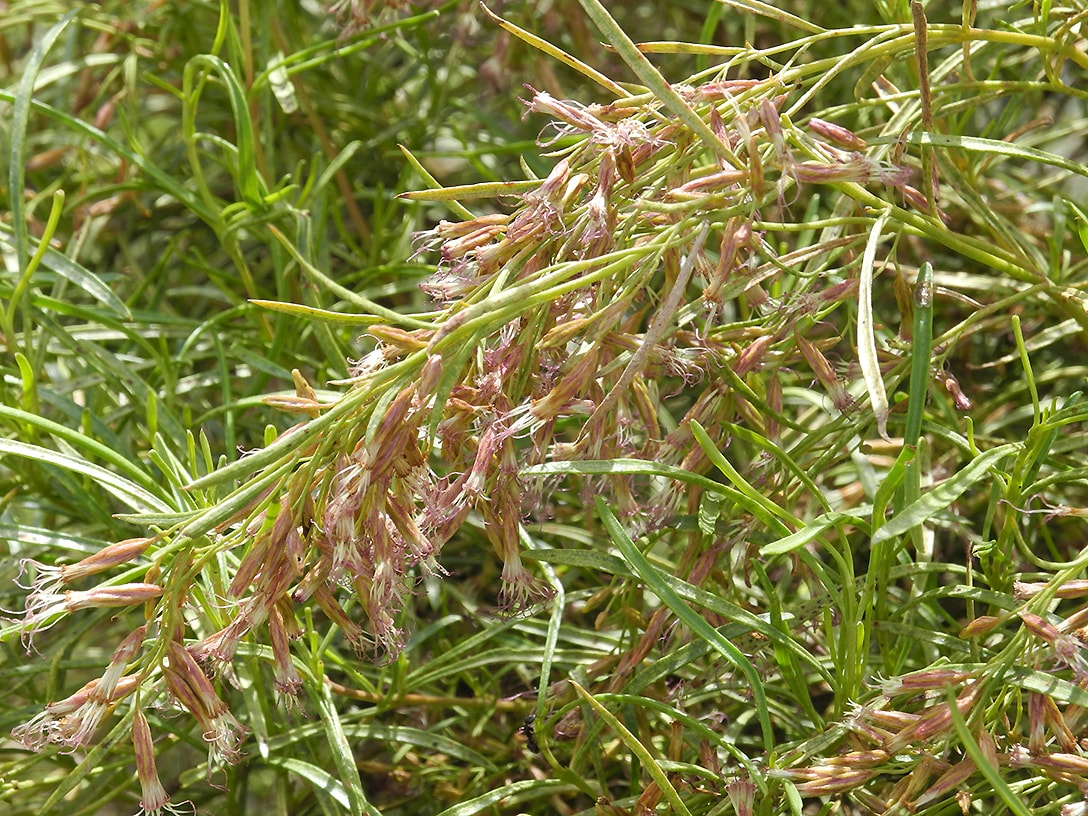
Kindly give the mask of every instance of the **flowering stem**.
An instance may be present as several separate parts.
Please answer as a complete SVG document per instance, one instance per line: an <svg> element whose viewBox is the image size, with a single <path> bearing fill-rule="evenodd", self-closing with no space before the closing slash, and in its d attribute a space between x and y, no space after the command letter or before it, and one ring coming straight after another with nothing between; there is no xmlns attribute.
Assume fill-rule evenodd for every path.
<svg viewBox="0 0 1088 816"><path fill-rule="evenodd" d="M712 130L706 123L657 71L598 0L578 0L586 13L625 62L654 95L696 135L710 151L733 167L742 168L743 164Z"/></svg>

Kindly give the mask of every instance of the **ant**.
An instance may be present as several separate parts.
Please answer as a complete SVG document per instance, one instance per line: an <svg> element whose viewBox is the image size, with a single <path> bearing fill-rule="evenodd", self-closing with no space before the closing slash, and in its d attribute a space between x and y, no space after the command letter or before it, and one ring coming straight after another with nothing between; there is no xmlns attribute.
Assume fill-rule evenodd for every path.
<svg viewBox="0 0 1088 816"><path fill-rule="evenodd" d="M530 714L525 717L522 725L519 729L519 733L525 737L527 749L533 753L539 753L540 750L535 738L534 722L535 724L536 714Z"/></svg>

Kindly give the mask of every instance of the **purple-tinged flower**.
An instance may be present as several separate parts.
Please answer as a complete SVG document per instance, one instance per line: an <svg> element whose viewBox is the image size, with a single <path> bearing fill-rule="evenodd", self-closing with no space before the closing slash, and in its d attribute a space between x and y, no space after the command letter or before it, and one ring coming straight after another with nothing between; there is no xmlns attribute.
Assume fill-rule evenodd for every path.
<svg viewBox="0 0 1088 816"><path fill-rule="evenodd" d="M133 606L160 597L164 591L158 585L147 583L127 583L118 585L96 587L89 590L69 590L62 592L41 592L28 596L22 628L22 636L29 655L31 648L31 639L34 634L49 629L67 614L83 609Z"/></svg>
<svg viewBox="0 0 1088 816"><path fill-rule="evenodd" d="M952 715L949 706L942 701L929 709L914 722L898 732L884 747L891 754L897 753L912 743L925 742L949 731L952 727ZM965 687L958 697L955 704L960 714L965 715L973 706L979 697L983 684L978 682L973 682Z"/></svg>
<svg viewBox="0 0 1088 816"><path fill-rule="evenodd" d="M68 607L71 594L60 589L83 578L98 574L113 567L130 562L146 551L154 538L134 538L108 545L97 552L74 564L57 566L43 564L32 559L23 559L20 563L20 578L31 567L36 575L27 586L17 581L20 587L29 591L24 606L24 622L23 639L29 653L31 649L30 636L35 632L50 628L59 618L63 611L74 611ZM72 602L87 602L84 595L76 595Z"/></svg>
<svg viewBox="0 0 1088 816"><path fill-rule="evenodd" d="M727 222L722 234L722 238L719 249L719 261L702 293L703 298L711 307L711 320L722 304L722 289L733 276L741 261L740 257L741 251L750 247L753 235L750 223L734 216Z"/></svg>
<svg viewBox="0 0 1088 816"><path fill-rule="evenodd" d="M142 710L138 707L134 710L131 734L134 749L137 777L141 786L140 810L135 816L159 816L165 814L195 813L195 808L189 801L176 805L170 804L170 798L160 780L156 766L154 746L149 725Z"/></svg>
<svg viewBox="0 0 1088 816"><path fill-rule="evenodd" d="M167 686L176 699L196 718L203 730L203 738L209 746L209 765L225 762L229 764L237 763L241 757L239 747L247 732L216 693L212 684L188 650L179 643L171 642L167 650L167 663L162 667Z"/></svg>
<svg viewBox="0 0 1088 816"><path fill-rule="evenodd" d="M364 379L376 373L387 365L388 361L383 350L380 346L357 360L348 360L349 368L349 377L353 380Z"/></svg>
<svg viewBox="0 0 1088 816"><path fill-rule="evenodd" d="M268 625L274 668L274 680L277 697L280 701L285 701L289 705L296 703L302 684L302 680L292 660L290 648L290 640L284 618L278 606L269 610Z"/></svg>
<svg viewBox="0 0 1088 816"><path fill-rule="evenodd" d="M758 117L771 141L780 162L784 166L793 165L792 154L788 147L784 133L781 126L781 117L779 110L785 99L784 95L771 100L765 97L759 101Z"/></svg>
<svg viewBox="0 0 1088 816"><path fill-rule="evenodd" d="M825 184L851 182L865 185L873 176L875 162L859 154L845 161L829 164L814 162L794 163L788 166L788 173L800 183L815 184Z"/></svg>
<svg viewBox="0 0 1088 816"><path fill-rule="evenodd" d="M832 366L817 345L807 340L801 333L797 332L794 338L800 351L816 377L827 391L837 411L844 412L850 411L854 406L854 401Z"/></svg>
<svg viewBox="0 0 1088 816"><path fill-rule="evenodd" d="M969 758L965 758L944 771L925 792L913 800L910 805L911 812L919 810L925 805L943 798L948 793L964 784L978 770L974 762Z"/></svg>
<svg viewBox="0 0 1088 816"><path fill-rule="evenodd" d="M20 562L21 568L20 577L29 565L35 568L37 575L29 586L18 584L24 589L52 593L61 585L69 585L82 578L97 574L118 565L129 563L147 550L154 539L143 537L113 543L74 564L58 566L45 565L31 559L24 559Z"/></svg>
<svg viewBox="0 0 1088 816"><path fill-rule="evenodd" d="M557 100L546 92L536 90L530 86L525 86L532 94L532 98L524 101L527 107L527 113L543 113L568 124L576 130L591 132L605 128L605 123L593 116L579 103Z"/></svg>
<svg viewBox="0 0 1088 816"><path fill-rule="evenodd" d="M1088 661L1084 653L1085 646L1075 636L1064 633L1055 626L1037 615L1021 611L1019 615L1027 629L1045 641L1052 647L1057 658L1060 663L1071 668L1078 679L1088 677Z"/></svg>
<svg viewBox="0 0 1088 816"><path fill-rule="evenodd" d="M904 184L899 187L903 195L905 201L913 208L922 212L930 212L930 208L925 194L909 184ZM950 217L942 210L934 205L937 217L947 226L951 223Z"/></svg>
<svg viewBox="0 0 1088 816"><path fill-rule="evenodd" d="M979 636L990 632L999 625L1004 622L1005 617L984 615L978 617L971 621L960 631L958 636L965 639Z"/></svg>
<svg viewBox="0 0 1088 816"><path fill-rule="evenodd" d="M388 653L395 654L403 645L403 633L395 624L395 616L401 609L408 590L406 583L405 547L401 546L399 533L384 513L374 513L365 523L373 549L373 570L354 576L353 586L360 597L370 619L372 632L379 645Z"/></svg>
<svg viewBox="0 0 1088 816"><path fill-rule="evenodd" d="M754 812L754 803L756 788L755 784L749 778L732 780L726 784L725 789L733 807L736 816L751 816Z"/></svg>
<svg viewBox="0 0 1088 816"><path fill-rule="evenodd" d="M607 150L603 152L598 170L598 181L596 189L586 208L585 226L579 239L582 246L580 251L584 257L592 257L605 253L611 245L616 216L611 201L612 191L615 181L615 158L612 150Z"/></svg>
<svg viewBox="0 0 1088 816"><path fill-rule="evenodd" d="M492 225L478 229L466 235L444 242L441 249L441 256L444 261L448 262L460 259L482 247L490 244L495 237L505 232L507 228L503 225Z"/></svg>
<svg viewBox="0 0 1088 816"><path fill-rule="evenodd" d="M586 173L582 172L574 175L568 180L566 185L560 198L560 207L565 210L576 200L590 180L590 176Z"/></svg>
<svg viewBox="0 0 1088 816"><path fill-rule="evenodd" d="M262 621L255 619L259 605L247 602L235 619L222 629L187 647L189 653L215 676L225 676L231 678L231 665L242 637Z"/></svg>
<svg viewBox="0 0 1088 816"><path fill-rule="evenodd" d="M11 734L14 739L33 751L39 751L50 743L62 745L74 750L85 745L112 704L132 693L137 687L139 678L135 676L124 676L114 679L93 679L71 696L62 700L47 704L43 711L24 724L13 729Z"/></svg>
<svg viewBox="0 0 1088 816"><path fill-rule="evenodd" d="M584 354L551 390L543 397L533 400L530 412L534 420L550 420L558 417L566 410L570 409L575 398L594 381L599 371L598 365L599 347L595 345Z"/></svg>
<svg viewBox="0 0 1088 816"><path fill-rule="evenodd" d="M1031 693L1028 698L1029 750L1035 754L1042 752L1045 748L1046 739L1045 694Z"/></svg>
<svg viewBox="0 0 1088 816"><path fill-rule="evenodd" d="M1058 586L1054 593L1054 597L1066 599L1083 597L1088 594L1088 580L1080 579L1066 581ZM1021 602L1034 597L1049 587L1049 583L1037 582L1033 583L1018 581L1014 581L1014 597L1017 601ZM1036 510L1030 512L1044 512Z"/></svg>
<svg viewBox="0 0 1088 816"><path fill-rule="evenodd" d="M882 772L878 769L863 769L845 770L840 767L832 766L816 766L806 771L807 780L796 785L797 789L803 796L827 796L844 793L861 786L870 781Z"/></svg>
<svg viewBox="0 0 1088 816"><path fill-rule="evenodd" d="M928 691L940 690L952 685L957 685L973 677L972 673L955 669L928 669L914 672L882 682L881 687L884 697L891 697L903 694L912 694Z"/></svg>
<svg viewBox="0 0 1088 816"><path fill-rule="evenodd" d="M419 565L425 574L445 574L437 559L438 548L424 533L417 519L405 502L392 495L386 506L389 522L395 529L395 533L400 539L408 557L406 562L410 565Z"/></svg>
<svg viewBox="0 0 1088 816"><path fill-rule="evenodd" d="M569 178L569 162L564 159L557 164L537 188L525 194L522 198L523 207L513 219L506 233L507 242L521 247L545 229L552 231L559 222L565 199L567 195ZM485 266L494 265L494 260L488 259L488 263L481 259ZM512 253L512 247L505 254L509 257Z"/></svg>
<svg viewBox="0 0 1088 816"><path fill-rule="evenodd" d="M761 369L763 359L767 351L776 339L774 335L764 335L757 338L747 345L745 349L739 354L732 366L738 376L743 376L750 371Z"/></svg>
<svg viewBox="0 0 1088 816"><path fill-rule="evenodd" d="M694 89L700 99L706 101L718 101L732 98L739 94L763 84L768 80L756 79L736 79L732 80L720 80L703 84Z"/></svg>
<svg viewBox="0 0 1088 816"><path fill-rule="evenodd" d="M236 598L240 597L258 576L263 568L272 545L271 536L266 533L252 534L253 541L241 562L228 588L227 593L229 597Z"/></svg>
<svg viewBox="0 0 1088 816"><path fill-rule="evenodd" d="M813 116L807 123L809 129L828 140L840 146L856 150L864 150L868 147L866 141L846 128L839 125Z"/></svg>
<svg viewBox="0 0 1088 816"><path fill-rule="evenodd" d="M419 247L418 252L433 250L439 247L443 242L459 238L482 229L492 227L500 227L506 224L510 217L506 214L496 213L456 222L442 220L432 229L411 234L412 239ZM383 326L382 329L395 328Z"/></svg>
<svg viewBox="0 0 1088 816"><path fill-rule="evenodd" d="M360 626L349 618L343 608L332 594L326 583L321 583L315 589L312 596L314 601L332 622L336 624L355 653L359 655L365 654L373 644Z"/></svg>
<svg viewBox="0 0 1088 816"><path fill-rule="evenodd" d="M724 188L732 188L746 181L748 177L748 171L743 169L728 169L697 178L670 190L667 195L671 198L682 200L692 199L710 192L720 191Z"/></svg>
<svg viewBox="0 0 1088 816"><path fill-rule="evenodd" d="M1009 753L1010 765L1015 768L1033 768L1047 772L1053 772L1081 777L1088 776L1088 757L1078 754L1055 752L1050 753L1034 752L1021 745L1014 745Z"/></svg>

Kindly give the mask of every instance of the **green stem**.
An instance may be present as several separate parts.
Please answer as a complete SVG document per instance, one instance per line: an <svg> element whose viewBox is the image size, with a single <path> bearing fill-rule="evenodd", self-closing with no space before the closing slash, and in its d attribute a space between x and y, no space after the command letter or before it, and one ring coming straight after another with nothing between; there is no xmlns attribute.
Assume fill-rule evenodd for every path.
<svg viewBox="0 0 1088 816"><path fill-rule="evenodd" d="M733 167L740 169L745 166L714 133L709 126L682 98L647 59L598 0L579 0L587 15L601 31L608 42L637 76L661 101L667 109L683 122L704 144L713 153Z"/></svg>

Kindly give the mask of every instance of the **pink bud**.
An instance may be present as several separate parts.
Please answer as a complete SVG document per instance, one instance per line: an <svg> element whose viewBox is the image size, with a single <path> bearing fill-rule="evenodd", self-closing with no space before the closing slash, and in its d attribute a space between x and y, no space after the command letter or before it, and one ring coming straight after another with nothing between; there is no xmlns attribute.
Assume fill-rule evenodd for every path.
<svg viewBox="0 0 1088 816"><path fill-rule="evenodd" d="M841 126L825 120L813 117L807 123L809 129L838 145L856 150L863 150L867 148L867 143L853 132Z"/></svg>

